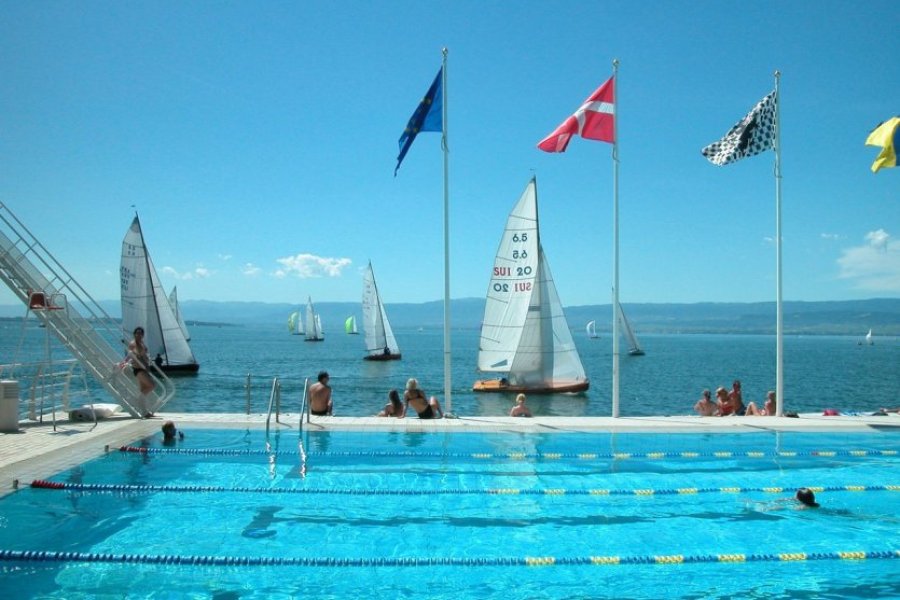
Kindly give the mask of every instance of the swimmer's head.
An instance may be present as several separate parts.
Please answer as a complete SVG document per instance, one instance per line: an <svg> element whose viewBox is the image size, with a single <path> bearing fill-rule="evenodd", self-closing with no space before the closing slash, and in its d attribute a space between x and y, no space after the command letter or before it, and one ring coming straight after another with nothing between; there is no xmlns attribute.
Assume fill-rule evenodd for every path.
<svg viewBox="0 0 900 600"><path fill-rule="evenodd" d="M808 507L819 507L820 505L815 500L815 496L813 492L808 488L803 487L797 490L795 498L804 505Z"/></svg>

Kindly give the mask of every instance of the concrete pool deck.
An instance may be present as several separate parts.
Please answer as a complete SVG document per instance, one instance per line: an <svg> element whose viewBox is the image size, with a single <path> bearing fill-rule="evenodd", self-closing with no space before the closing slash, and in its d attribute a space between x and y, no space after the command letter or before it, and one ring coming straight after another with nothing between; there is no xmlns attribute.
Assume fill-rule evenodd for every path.
<svg viewBox="0 0 900 600"><path fill-rule="evenodd" d="M878 416L823 416L819 414L801 414L799 418L775 417L707 417L685 416L635 417L539 417L527 419L511 417L465 417L431 420L366 417L313 417L304 425L310 432L327 430L424 432L434 431L524 432L535 433L597 432L666 433L744 433L774 431L815 432L844 432L889 431L900 433L900 415ZM48 419L43 423L21 422L19 432L0 433L0 497L12 492L19 486L27 486L32 480L46 478L103 454L108 449L115 449L147 436L160 436L162 422L173 420L179 429L215 428L266 429L266 414L206 413L158 413L157 417L147 420L119 416L99 421L95 427L93 422L57 420L56 430ZM273 418L270 425L272 431L298 431L300 415L283 413L277 423Z"/></svg>

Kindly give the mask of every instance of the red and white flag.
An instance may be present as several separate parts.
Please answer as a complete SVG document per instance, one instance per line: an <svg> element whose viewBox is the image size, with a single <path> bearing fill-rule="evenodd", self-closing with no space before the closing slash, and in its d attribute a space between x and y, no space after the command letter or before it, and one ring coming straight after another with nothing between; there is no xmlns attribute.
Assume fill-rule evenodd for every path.
<svg viewBox="0 0 900 600"><path fill-rule="evenodd" d="M575 113L569 117L555 130L538 144L538 148L544 151L553 153L565 151L572 136L577 133L586 139L596 140L614 143L615 139L614 94L614 77L613 76L592 93Z"/></svg>

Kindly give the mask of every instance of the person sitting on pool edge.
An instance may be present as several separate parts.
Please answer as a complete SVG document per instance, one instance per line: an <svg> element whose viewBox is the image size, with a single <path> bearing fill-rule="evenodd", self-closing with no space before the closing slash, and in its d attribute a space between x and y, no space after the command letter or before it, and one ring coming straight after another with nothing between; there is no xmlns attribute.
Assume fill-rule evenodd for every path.
<svg viewBox="0 0 900 600"><path fill-rule="evenodd" d="M702 393L702 397L694 404L694 411L701 416L712 416L716 415L718 409L715 403L711 402L711 394L709 389L704 389ZM721 388L724 392L724 388Z"/></svg>
<svg viewBox="0 0 900 600"><path fill-rule="evenodd" d="M422 389L418 387L418 381L414 378L410 378L407 383L404 395L405 405L399 418L405 417L410 404L417 413L420 419L426 419L443 418L443 412L436 397L433 396L426 401L426 395ZM439 416L435 418L435 411Z"/></svg>
<svg viewBox="0 0 900 600"><path fill-rule="evenodd" d="M758 409L754 402L750 402L747 406L746 414L749 416L775 416L776 412L776 396L775 392L771 390L767 392L767 397L764 403L764 407L762 409Z"/></svg>
<svg viewBox="0 0 900 600"><path fill-rule="evenodd" d="M309 398L309 405L311 414L319 416L332 416L333 410L332 391L328 384L330 379L329 374L325 371L320 371L317 377L317 382L311 385L308 390Z"/></svg>
<svg viewBox="0 0 900 600"><path fill-rule="evenodd" d="M381 412L375 415L379 417L400 417L403 412L403 408L399 394L395 388L389 391L389 402L384 407Z"/></svg>
<svg viewBox="0 0 900 600"><path fill-rule="evenodd" d="M804 487L797 490L795 497L804 507L817 508L821 505L815 501L815 494L808 488Z"/></svg>
<svg viewBox="0 0 900 600"><path fill-rule="evenodd" d="M519 393L516 397L516 404L509 410L509 416L514 417L532 417L532 413L526 404L526 395L523 393Z"/></svg>

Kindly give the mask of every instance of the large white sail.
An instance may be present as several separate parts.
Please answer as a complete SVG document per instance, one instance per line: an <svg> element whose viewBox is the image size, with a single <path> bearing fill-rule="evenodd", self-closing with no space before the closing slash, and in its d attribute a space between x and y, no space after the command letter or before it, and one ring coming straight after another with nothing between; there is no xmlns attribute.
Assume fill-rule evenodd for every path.
<svg viewBox="0 0 900 600"><path fill-rule="evenodd" d="M621 305L617 303L617 310L622 327L629 346L629 354L635 356L639 356L645 354L639 344L635 334L629 322L626 317Z"/></svg>
<svg viewBox="0 0 900 600"><path fill-rule="evenodd" d="M391 357L400 354L400 350L393 333L378 291L371 262L369 262L364 278L362 303L363 319L363 327L365 335L366 351L370 357Z"/></svg>
<svg viewBox="0 0 900 600"><path fill-rule="evenodd" d="M311 298L309 296L306 312L306 330L305 337L306 341L321 341L324 339L324 335L321 329L321 322L318 315L315 311Z"/></svg>
<svg viewBox="0 0 900 600"><path fill-rule="evenodd" d="M177 297L177 286L173 286L172 290L169 295L169 301L175 314L178 323L184 334L186 340L190 341L191 337L181 312Z"/></svg>
<svg viewBox="0 0 900 600"><path fill-rule="evenodd" d="M144 340L151 358L161 357L163 370L196 370L198 365L160 282L144 242L139 220L136 215L123 241L120 267L122 318L123 331L129 336L136 327L141 326L145 332Z"/></svg>
<svg viewBox="0 0 900 600"><path fill-rule="evenodd" d="M544 391L587 388L587 379L564 315L548 264L540 243L537 207L536 182L533 178L510 214L496 255L488 290L479 349L478 366L479 371L503 373L508 387Z"/></svg>

